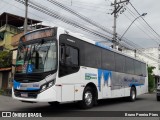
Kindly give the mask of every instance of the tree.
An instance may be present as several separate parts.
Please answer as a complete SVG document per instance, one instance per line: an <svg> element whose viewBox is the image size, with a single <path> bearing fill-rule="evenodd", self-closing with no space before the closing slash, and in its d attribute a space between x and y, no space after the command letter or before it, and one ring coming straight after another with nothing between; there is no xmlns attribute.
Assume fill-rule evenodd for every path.
<svg viewBox="0 0 160 120"><path fill-rule="evenodd" d="M11 67L12 63L12 53L7 51L0 51L0 68L4 68Z"/></svg>
<svg viewBox="0 0 160 120"><path fill-rule="evenodd" d="M148 88L149 92L153 92L154 88L154 81L153 70L156 68L152 66L148 66Z"/></svg>

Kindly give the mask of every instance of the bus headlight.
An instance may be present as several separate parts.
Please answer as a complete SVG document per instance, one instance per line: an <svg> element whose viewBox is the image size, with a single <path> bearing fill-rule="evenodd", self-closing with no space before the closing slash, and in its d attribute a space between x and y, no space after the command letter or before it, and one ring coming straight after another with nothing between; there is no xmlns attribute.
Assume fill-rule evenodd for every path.
<svg viewBox="0 0 160 120"><path fill-rule="evenodd" d="M55 80L51 81L42 85L41 88L40 92L42 92L47 89L53 86L55 82Z"/></svg>
<svg viewBox="0 0 160 120"><path fill-rule="evenodd" d="M47 87L47 85L43 85L41 91L44 91Z"/></svg>
<svg viewBox="0 0 160 120"><path fill-rule="evenodd" d="M52 80L50 83L49 81L48 87L49 87L53 86L54 82Z"/></svg>

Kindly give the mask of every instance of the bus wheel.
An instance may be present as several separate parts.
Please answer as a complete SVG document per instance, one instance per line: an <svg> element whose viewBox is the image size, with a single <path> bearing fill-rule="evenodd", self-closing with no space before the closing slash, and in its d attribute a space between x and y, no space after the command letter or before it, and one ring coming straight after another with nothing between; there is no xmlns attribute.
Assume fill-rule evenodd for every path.
<svg viewBox="0 0 160 120"><path fill-rule="evenodd" d="M157 101L160 101L160 96L157 96Z"/></svg>
<svg viewBox="0 0 160 120"><path fill-rule="evenodd" d="M136 91L135 87L131 87L129 99L129 101L134 102L136 99Z"/></svg>
<svg viewBox="0 0 160 120"><path fill-rule="evenodd" d="M83 94L83 99L80 103L80 107L84 109L86 109L91 108L94 104L94 98L93 91L90 87L86 87Z"/></svg>
<svg viewBox="0 0 160 120"><path fill-rule="evenodd" d="M55 106L55 107L59 105L59 102L48 102L51 106Z"/></svg>

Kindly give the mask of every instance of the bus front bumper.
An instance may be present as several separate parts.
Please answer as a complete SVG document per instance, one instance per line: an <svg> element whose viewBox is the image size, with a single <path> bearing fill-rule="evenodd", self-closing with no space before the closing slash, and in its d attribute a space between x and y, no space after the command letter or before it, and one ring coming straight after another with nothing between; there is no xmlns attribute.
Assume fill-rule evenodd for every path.
<svg viewBox="0 0 160 120"><path fill-rule="evenodd" d="M17 91L19 92L18 95L19 93L18 97L17 94L13 89L12 87L12 98L17 100L29 102L48 102L57 101L56 96L56 92L55 87L51 87L46 90L42 92L38 92L34 93L32 91L32 97L31 94L28 90L27 92L25 91L26 92ZM21 95L24 94L23 96ZM16 95L14 94L16 93ZM25 95L26 94L26 97Z"/></svg>

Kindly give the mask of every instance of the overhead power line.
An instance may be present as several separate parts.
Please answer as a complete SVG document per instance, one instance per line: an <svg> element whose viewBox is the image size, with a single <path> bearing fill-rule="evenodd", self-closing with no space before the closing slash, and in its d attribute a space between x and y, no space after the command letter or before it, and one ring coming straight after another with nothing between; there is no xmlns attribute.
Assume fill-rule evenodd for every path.
<svg viewBox="0 0 160 120"><path fill-rule="evenodd" d="M140 30L148 37L152 40L155 40L153 41L159 44L159 41L155 39L153 39L151 35L146 32L146 29L144 30L139 26L135 23L132 24L136 25L136 27ZM132 21L124 12L123 14L124 16L132 22Z"/></svg>
<svg viewBox="0 0 160 120"><path fill-rule="evenodd" d="M79 28L86 31L87 32L88 32L101 38L106 39L109 41L112 39L102 33L99 32L90 28L86 27L81 24L77 23L78 22L65 18L67 17L63 17L60 15L55 13L53 10L47 9L47 7L37 3L29 1L29 2L28 6L36 10L48 15L64 22L73 26L77 28ZM23 4L25 3L24 0L14 0L17 1Z"/></svg>
<svg viewBox="0 0 160 120"><path fill-rule="evenodd" d="M83 20L87 22L92 25L93 25L102 30L112 35L112 31L111 31L107 29L103 26L88 18L83 15L82 15L76 11L73 10L66 6L55 0L46 0L53 4L71 13Z"/></svg>
<svg viewBox="0 0 160 120"><path fill-rule="evenodd" d="M144 18L142 18L143 20L154 33L160 38L160 36L150 25ZM140 14L136 8L135 8L131 2L129 2L130 4L136 12L140 15Z"/></svg>
<svg viewBox="0 0 160 120"><path fill-rule="evenodd" d="M60 20L66 23L74 26L75 27L79 28L88 32L95 35L104 38L102 39L106 39L111 42L111 37L108 36L103 34L98 31L92 29L85 26L84 28L83 25L78 23L75 21L68 18L64 17L59 14L58 15L55 11L48 9L44 6L32 1L29 1L29 2L28 6L39 11L44 13L50 16ZM24 4L24 0L14 0L19 2L23 4Z"/></svg>
<svg viewBox="0 0 160 120"><path fill-rule="evenodd" d="M91 3L91 0L90 2L86 2L78 0L77 1L73 0L75 1L71 0L60 0L63 2L70 3L72 5L77 3L79 5L80 4L84 6L94 7L98 5L104 8L104 7L109 6L111 6L109 4L103 5L105 4L101 4Z"/></svg>
<svg viewBox="0 0 160 120"><path fill-rule="evenodd" d="M156 61L154 62L160 63L159 59L156 59L156 56L151 55L153 56L151 56L146 53L145 54L143 50L146 48L143 48L143 47L136 44L129 40L125 38L124 38L123 42L124 41L128 44L133 47L134 50L135 48L136 52L137 52L141 55L145 57L150 59L151 60ZM136 48L139 47L139 49Z"/></svg>
<svg viewBox="0 0 160 120"><path fill-rule="evenodd" d="M146 27L149 25L145 26L142 24L141 24L140 20L143 20L144 18L143 19L139 19L136 21L140 22L138 23L142 25L145 30L144 30L137 25L135 24L137 23L134 23L138 28L150 38L152 39L150 40L155 40L153 41L159 44L160 42L159 38L156 34L155 36L155 32L154 34L153 32L150 28ZM126 6L128 13L132 15L134 19L135 18L137 17L133 11L131 10ZM128 16L124 14L128 19L130 18ZM153 36L155 38L157 39L153 39L152 37ZM131 18L130 20L132 21ZM147 32L148 30L148 34ZM145 24L146 24L146 23L145 22ZM152 36L151 36L151 35L152 35Z"/></svg>

